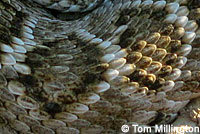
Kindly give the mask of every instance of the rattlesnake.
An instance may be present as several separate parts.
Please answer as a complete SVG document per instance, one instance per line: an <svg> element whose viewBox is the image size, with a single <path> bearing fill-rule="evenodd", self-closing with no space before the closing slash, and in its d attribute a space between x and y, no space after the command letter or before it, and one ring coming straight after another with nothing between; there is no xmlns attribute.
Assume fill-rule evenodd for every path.
<svg viewBox="0 0 200 134"><path fill-rule="evenodd" d="M196 0L191 1L183 0L172 1L166 0L73 0L0 0L0 47L1 51L0 74L0 134L97 134L118 134L122 133L121 126L125 124L129 125L136 124L143 126L153 126L156 124L162 124L173 123L179 125L187 125L198 126L198 117L199 108L198 99L187 105L191 100L200 97L199 88L200 71L199 44L200 30L198 27L200 16L199 2ZM186 120L188 124L180 124L181 120Z"/></svg>

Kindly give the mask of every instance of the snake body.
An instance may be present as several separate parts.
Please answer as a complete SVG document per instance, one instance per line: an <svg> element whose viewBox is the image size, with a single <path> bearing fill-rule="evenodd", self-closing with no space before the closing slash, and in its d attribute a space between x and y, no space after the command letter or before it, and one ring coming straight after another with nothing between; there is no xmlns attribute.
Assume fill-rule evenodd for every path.
<svg viewBox="0 0 200 134"><path fill-rule="evenodd" d="M199 26L200 18L200 3L196 0L190 1L182 0L75 0L1 0L0 3L0 77L0 134L122 134L121 127L124 124L128 125L137 124L141 126L153 126L156 124L165 124L172 123L177 126L184 125L198 126L199 116L199 102L200 60L199 56L200 32ZM136 133L132 129L129 133Z"/></svg>

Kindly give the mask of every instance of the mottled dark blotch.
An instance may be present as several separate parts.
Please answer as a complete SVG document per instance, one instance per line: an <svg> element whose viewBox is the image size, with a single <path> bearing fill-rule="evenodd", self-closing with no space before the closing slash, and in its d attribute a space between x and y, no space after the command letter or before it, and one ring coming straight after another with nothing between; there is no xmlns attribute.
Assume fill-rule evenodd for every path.
<svg viewBox="0 0 200 134"><path fill-rule="evenodd" d="M21 30L20 29L22 28L23 24L23 22L25 18L27 15L25 13L19 12L17 10L16 15L13 19L11 23L11 25L12 25L10 29L11 33L15 36L20 37Z"/></svg>
<svg viewBox="0 0 200 134"><path fill-rule="evenodd" d="M163 20L165 15L166 15L166 12L162 10L163 11L153 11L151 17L151 19L158 21L159 21Z"/></svg>
<svg viewBox="0 0 200 134"><path fill-rule="evenodd" d="M45 111L51 115L53 116L57 113L61 112L62 111L61 107L58 103L52 102L46 102L48 103L44 104L43 109L44 107L44 111Z"/></svg>
<svg viewBox="0 0 200 134"><path fill-rule="evenodd" d="M152 126L156 125L157 123L157 125L161 122L162 122L165 117L165 114L161 112L158 112L155 120L150 123L149 125Z"/></svg>
<svg viewBox="0 0 200 134"><path fill-rule="evenodd" d="M38 85L38 79L32 75L22 75L19 77L19 81L25 85L27 87L34 87Z"/></svg>
<svg viewBox="0 0 200 134"><path fill-rule="evenodd" d="M88 72L87 72L83 75L85 76L83 80L83 82L86 86L87 85L94 83L96 80L100 79L98 78L100 77L95 74Z"/></svg>
<svg viewBox="0 0 200 134"><path fill-rule="evenodd" d="M32 60L27 58L26 60L26 64L35 68L40 67L42 67L44 65L44 61L36 60ZM32 68L31 67L31 72L34 73L34 69Z"/></svg>
<svg viewBox="0 0 200 134"><path fill-rule="evenodd" d="M157 80L155 80L155 82L151 84L148 85L149 90L156 90L160 88L161 86L162 88L162 84L161 84L159 79Z"/></svg>
<svg viewBox="0 0 200 134"><path fill-rule="evenodd" d="M47 96L43 95L45 94L44 91L41 91L44 89L40 88L27 87L26 90L27 88L26 92L27 90L27 94L35 100L39 102L47 102L48 100Z"/></svg>
<svg viewBox="0 0 200 134"><path fill-rule="evenodd" d="M162 24L162 29L161 27L160 33L161 35L165 35L168 36L173 33L174 29L174 26L171 24Z"/></svg>
<svg viewBox="0 0 200 134"><path fill-rule="evenodd" d="M47 50L49 49L44 48L40 48L38 47L37 49L33 49L35 50L31 53L36 53L41 55L45 57L50 56L52 55L51 51Z"/></svg>
<svg viewBox="0 0 200 134"><path fill-rule="evenodd" d="M130 77L131 81L133 81L141 83L142 81L141 80L145 79L145 75L146 76L143 71L139 70L136 70L135 72L130 75L129 74L129 79Z"/></svg>

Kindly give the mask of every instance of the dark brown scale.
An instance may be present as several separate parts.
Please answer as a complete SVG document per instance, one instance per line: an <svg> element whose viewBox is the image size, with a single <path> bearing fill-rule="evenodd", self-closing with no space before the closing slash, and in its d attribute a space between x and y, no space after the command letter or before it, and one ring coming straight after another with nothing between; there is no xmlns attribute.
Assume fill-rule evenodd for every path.
<svg viewBox="0 0 200 134"><path fill-rule="evenodd" d="M143 31L138 31L134 36L135 40L138 41L143 39L144 40L148 37L149 33L149 31L147 30L141 30Z"/></svg>
<svg viewBox="0 0 200 134"><path fill-rule="evenodd" d="M78 41L76 38L76 41L74 40L76 42L75 44L77 47L78 50L80 47L80 51L81 50L83 54L87 53L87 55L85 55L86 62L89 64L92 64L90 63L97 65L99 63L100 63L98 59L99 59L99 57L103 56L103 51L96 46L97 45L86 43L88 42L83 41L78 39ZM67 53L70 54L70 52ZM71 41L73 41L72 39ZM75 48L74 50L76 50ZM85 47L82 47L83 46Z"/></svg>
<svg viewBox="0 0 200 134"><path fill-rule="evenodd" d="M20 32L23 25L24 18L27 16L25 13L19 12L17 11L15 16L11 22L11 26L10 30L12 34L13 35L19 37L20 37Z"/></svg>
<svg viewBox="0 0 200 134"><path fill-rule="evenodd" d="M155 32L159 32L161 28L161 25L164 25L160 22L155 20L156 21L152 21L150 28L149 26L149 31L153 33Z"/></svg>
<svg viewBox="0 0 200 134"><path fill-rule="evenodd" d="M163 35L169 36L174 30L174 26L171 24L162 24L162 27L160 31L160 34Z"/></svg>
<svg viewBox="0 0 200 134"><path fill-rule="evenodd" d="M95 68L95 72L101 73L105 71L105 70L109 68L109 65L107 64L101 64L96 67Z"/></svg>
<svg viewBox="0 0 200 134"><path fill-rule="evenodd" d="M135 65L140 68L145 68L149 66L152 62L152 58L151 57L143 56L140 61Z"/></svg>
<svg viewBox="0 0 200 134"><path fill-rule="evenodd" d="M127 8L123 10L122 10L120 14L123 15L129 15L131 13L132 9L128 8Z"/></svg>
<svg viewBox="0 0 200 134"><path fill-rule="evenodd" d="M129 35L134 38L134 34L135 35L138 33L139 29L135 27L131 27L130 30L127 35Z"/></svg>
<svg viewBox="0 0 200 134"><path fill-rule="evenodd" d="M147 74L146 76L142 81L143 85L149 87L147 88L152 87L150 86L154 84L156 79L155 78L154 76L153 78L151 74Z"/></svg>
<svg viewBox="0 0 200 134"><path fill-rule="evenodd" d="M28 58L26 60L26 64L29 65L34 66L36 68L40 68L44 66L46 66L44 65L48 63L45 63L43 57L41 55L33 53L29 53L28 56Z"/></svg>
<svg viewBox="0 0 200 134"><path fill-rule="evenodd" d="M129 14L134 11L131 11L131 9L123 9L125 10L121 11L120 16L116 23L114 24L117 26L119 26L124 25L128 23L131 17Z"/></svg>
<svg viewBox="0 0 200 134"><path fill-rule="evenodd" d="M69 40L72 42L78 47L79 46L84 46L84 48L87 48L88 43L84 41L80 40L82 39L77 39L79 38L75 35L74 34L75 38L74 40Z"/></svg>
<svg viewBox="0 0 200 134"><path fill-rule="evenodd" d="M155 74L156 73L161 69L162 65L161 63L154 60L153 60L151 64L147 69L147 72L150 73Z"/></svg>
<svg viewBox="0 0 200 134"><path fill-rule="evenodd" d="M176 53L174 52L178 51L181 46L181 41L179 40L172 40L169 45L168 50L172 53Z"/></svg>
<svg viewBox="0 0 200 134"><path fill-rule="evenodd" d="M74 93L74 92L71 94L63 92L63 93L57 96L57 101L62 103L63 104L71 104L78 101L77 100L77 99Z"/></svg>
<svg viewBox="0 0 200 134"><path fill-rule="evenodd" d="M0 24L0 40L1 42L6 44L10 44L11 38L11 34L9 30L5 27Z"/></svg>
<svg viewBox="0 0 200 134"><path fill-rule="evenodd" d="M131 27L129 28L123 33L126 34L127 37L131 37L135 34L137 33L138 29L136 29L135 27ZM122 33L122 37L123 39L123 35ZM125 38L124 37L124 39L125 39Z"/></svg>
<svg viewBox="0 0 200 134"><path fill-rule="evenodd" d="M153 126L156 124L156 125L160 123L162 120L163 122L164 117L165 119L165 114L161 113L163 112L158 112L155 120L148 125Z"/></svg>
<svg viewBox="0 0 200 134"><path fill-rule="evenodd" d="M0 31L0 38L1 42L6 43L4 44L9 44L11 40L11 36L9 35L4 34L6 33L1 33Z"/></svg>
<svg viewBox="0 0 200 134"><path fill-rule="evenodd" d="M155 51L157 47L155 46L157 45L151 44L147 44L146 46L142 51L142 55L147 56L151 56Z"/></svg>
<svg viewBox="0 0 200 134"><path fill-rule="evenodd" d="M163 78L164 77L168 75L172 72L172 67L168 65L167 66L163 66L160 71L159 70L158 76Z"/></svg>
<svg viewBox="0 0 200 134"><path fill-rule="evenodd" d="M70 41L78 39L77 38L75 34L75 33L72 32L69 36L68 34L68 40Z"/></svg>
<svg viewBox="0 0 200 134"><path fill-rule="evenodd" d="M173 115L174 114L169 114L160 112L159 111L155 120L148 125L152 126L159 125L164 123L165 124L169 124L173 122L174 122L174 119L175 121L177 116Z"/></svg>
<svg viewBox="0 0 200 134"><path fill-rule="evenodd" d="M67 12L65 13L61 12L51 9L50 11L52 14L53 15L57 18L64 21L71 21L79 19L87 15L89 12L82 12L84 13L76 12Z"/></svg>
<svg viewBox="0 0 200 134"><path fill-rule="evenodd" d="M167 53L165 49L160 48L156 49L156 50L152 56L152 59L156 61L162 61L164 57L165 57Z"/></svg>
<svg viewBox="0 0 200 134"><path fill-rule="evenodd" d="M83 82L85 85L86 86L90 84L94 83L99 79L99 75L98 77L97 75L92 73L87 72L83 75L85 76Z"/></svg>
<svg viewBox="0 0 200 134"><path fill-rule="evenodd" d="M99 36L101 39L106 40L107 38L112 36L112 33L105 33L105 34L100 36L100 33L98 33L96 34L97 38Z"/></svg>
<svg viewBox="0 0 200 134"><path fill-rule="evenodd" d="M27 90L27 95L28 95L34 99L34 100L44 103L42 102L47 102L48 100L48 95L46 95L46 94L43 90L42 88L26 88Z"/></svg>
<svg viewBox="0 0 200 134"><path fill-rule="evenodd" d="M95 59L96 58L97 59L104 55L104 52L93 44L88 44L90 45L86 45L86 47L82 48L81 49L83 53L86 52L88 52L88 56L87 54L88 59L93 58L89 55L93 55Z"/></svg>
<svg viewBox="0 0 200 134"><path fill-rule="evenodd" d="M163 58L163 62L165 62L165 64L170 65L176 61L177 57L177 55L173 53L168 53L164 59Z"/></svg>
<svg viewBox="0 0 200 134"><path fill-rule="evenodd" d="M161 86L162 88L162 82L165 80L161 78L157 78L154 83L153 83L149 85L148 86L149 89L152 90L156 90L160 88Z"/></svg>
<svg viewBox="0 0 200 134"><path fill-rule="evenodd" d="M99 59L98 61L97 57L91 57L87 56L87 59L85 63L88 64L99 64Z"/></svg>
<svg viewBox="0 0 200 134"><path fill-rule="evenodd" d="M80 94L84 93L89 92L89 88L88 90L85 85L82 83L78 83L77 87L75 88L69 89L74 91L72 92L77 95Z"/></svg>
<svg viewBox="0 0 200 134"><path fill-rule="evenodd" d="M150 44L156 44L160 37L160 34L158 33L154 33L150 35L149 36L146 40L147 43Z"/></svg>
<svg viewBox="0 0 200 134"><path fill-rule="evenodd" d="M44 42L43 45L49 47L49 48L53 47L57 47L54 45L59 42L62 42L58 40L59 41L51 42Z"/></svg>
<svg viewBox="0 0 200 134"><path fill-rule="evenodd" d="M32 67L37 68L44 68L48 66L49 66L49 64L41 60L32 60L26 59L26 64L28 65L32 65ZM33 73L36 71L32 68L31 67L31 72ZM53 63L52 62L52 64L53 64Z"/></svg>
<svg viewBox="0 0 200 134"><path fill-rule="evenodd" d="M136 31L133 29L128 28L120 37L120 43L119 43L121 47L125 48L129 46L134 42L135 42L135 40L132 36L134 35Z"/></svg>
<svg viewBox="0 0 200 134"><path fill-rule="evenodd" d="M150 8L145 8L147 9L143 9L140 14L140 18L142 19L149 18L150 17L152 13L152 9Z"/></svg>
<svg viewBox="0 0 200 134"><path fill-rule="evenodd" d="M135 16L131 18L131 22L129 24L129 28L131 29L136 28L139 23L140 19L140 17L136 16Z"/></svg>
<svg viewBox="0 0 200 134"><path fill-rule="evenodd" d="M139 82L140 85L140 81L144 79L145 79L146 75L147 75L146 71L142 69L139 69L135 71L135 72L130 75L129 76L130 80L132 81ZM141 82L141 84L142 84L142 83Z"/></svg>
<svg viewBox="0 0 200 134"><path fill-rule="evenodd" d="M61 106L57 103L53 102L49 102L47 103L43 106L44 110L45 111L50 114L54 116L55 114L61 112L62 111Z"/></svg>
<svg viewBox="0 0 200 134"><path fill-rule="evenodd" d="M180 27L182 28L179 28L175 29L171 35L170 36L172 39L177 40L181 38L184 34L185 32L184 28Z"/></svg>
<svg viewBox="0 0 200 134"><path fill-rule="evenodd" d="M114 24L117 26L124 25L128 23L130 19L130 16L126 15L124 16L120 16L120 17L116 23Z"/></svg>
<svg viewBox="0 0 200 134"><path fill-rule="evenodd" d="M36 49L34 49L33 53L36 53L40 55L45 57L50 56L51 56L51 51L49 49L45 48L39 48L39 47Z"/></svg>
<svg viewBox="0 0 200 134"><path fill-rule="evenodd" d="M140 17L140 19L137 26L138 32L148 29L150 26L152 21L149 19L141 19Z"/></svg>
<svg viewBox="0 0 200 134"><path fill-rule="evenodd" d="M25 76L21 76L19 79L19 81L23 83L26 87L34 87L38 86L38 79L32 75L23 75Z"/></svg>
<svg viewBox="0 0 200 134"><path fill-rule="evenodd" d="M142 58L142 54L139 52L131 52L127 57L127 62L132 64L136 63Z"/></svg>
<svg viewBox="0 0 200 134"><path fill-rule="evenodd" d="M170 65L174 63L176 61L172 59L165 62L167 63L165 64Z"/></svg>
<svg viewBox="0 0 200 134"><path fill-rule="evenodd" d="M130 17L133 17L139 15L142 9L140 8L133 8L130 13L130 15L129 13Z"/></svg>
<svg viewBox="0 0 200 134"><path fill-rule="evenodd" d="M161 36L157 43L156 42L157 47L164 48L166 48L169 44L171 40L172 39L168 36Z"/></svg>
<svg viewBox="0 0 200 134"><path fill-rule="evenodd" d="M164 17L162 17L166 15L166 12L162 10L160 11L153 11L150 19L152 19L153 21L157 20L155 21L162 21Z"/></svg>
<svg viewBox="0 0 200 134"><path fill-rule="evenodd" d="M131 49L134 51L142 51L142 50L146 45L147 43L144 41L140 41L136 43L134 43L131 47Z"/></svg>
<svg viewBox="0 0 200 134"><path fill-rule="evenodd" d="M125 48L132 45L135 41L135 39L131 37L130 38L126 38L124 41L120 41L120 46L123 48Z"/></svg>

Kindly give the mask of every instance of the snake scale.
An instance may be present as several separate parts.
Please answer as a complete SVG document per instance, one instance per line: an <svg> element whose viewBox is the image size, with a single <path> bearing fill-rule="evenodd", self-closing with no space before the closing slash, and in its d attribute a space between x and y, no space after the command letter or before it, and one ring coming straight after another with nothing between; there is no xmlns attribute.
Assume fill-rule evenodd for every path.
<svg viewBox="0 0 200 134"><path fill-rule="evenodd" d="M133 124L137 124L141 126L153 126L156 124L166 124L199 126L199 117L200 108L199 100L200 92L200 29L198 28L200 23L200 2L197 0L138 0L0 0L0 102L0 134L122 134L121 126L125 124L129 125ZM133 134L138 132L131 131L128 133Z"/></svg>

